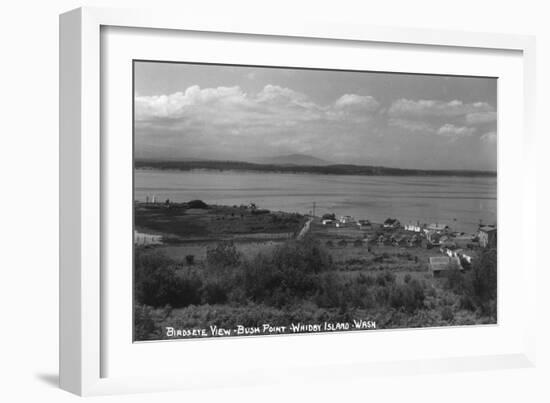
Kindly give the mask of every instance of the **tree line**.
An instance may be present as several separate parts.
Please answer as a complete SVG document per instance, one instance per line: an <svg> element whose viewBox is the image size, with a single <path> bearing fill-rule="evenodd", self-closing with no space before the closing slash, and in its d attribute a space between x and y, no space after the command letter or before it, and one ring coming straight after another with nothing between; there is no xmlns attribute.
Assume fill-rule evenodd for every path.
<svg viewBox="0 0 550 403"><path fill-rule="evenodd" d="M186 171L200 169L225 171L226 170L266 172L291 173L309 173L339 175L358 175L371 176L375 175L396 176L450 176L473 177L495 177L497 172L491 171L465 170L428 170L397 168L376 166L345 164L336 164L323 166L295 165L262 164L237 161L172 161L150 160L137 160L133 163L135 168L145 168L165 170L177 170Z"/></svg>

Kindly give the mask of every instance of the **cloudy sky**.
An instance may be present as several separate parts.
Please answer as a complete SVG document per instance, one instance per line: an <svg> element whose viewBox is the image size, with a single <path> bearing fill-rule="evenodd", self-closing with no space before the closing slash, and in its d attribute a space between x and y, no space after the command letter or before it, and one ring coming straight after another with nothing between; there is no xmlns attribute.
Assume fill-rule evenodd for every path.
<svg viewBox="0 0 550 403"><path fill-rule="evenodd" d="M176 159L210 159L256 161L266 158L297 153L309 155L335 163L348 163L409 168L495 170L497 132L496 117L497 79L486 78L289 69L145 62L135 62L135 158Z"/></svg>

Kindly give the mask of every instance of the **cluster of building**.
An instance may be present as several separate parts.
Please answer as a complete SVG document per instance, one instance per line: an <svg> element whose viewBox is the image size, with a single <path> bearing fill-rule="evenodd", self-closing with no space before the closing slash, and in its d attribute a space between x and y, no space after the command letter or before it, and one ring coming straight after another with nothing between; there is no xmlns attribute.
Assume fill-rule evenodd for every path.
<svg viewBox="0 0 550 403"><path fill-rule="evenodd" d="M377 237L376 241L378 245L407 246L409 247L420 246L422 242L422 238L419 234L414 234L410 236L404 234L398 235L391 234L387 235L381 234Z"/></svg>
<svg viewBox="0 0 550 403"><path fill-rule="evenodd" d="M395 231L386 232L373 239L365 239L364 241L377 243L381 245L389 245L407 247L420 246L425 238L427 248L438 248L442 255L429 258L429 268L433 275L437 276L447 270L454 268L462 270L471 265L473 258L470 251L475 244L483 248L497 248L497 228L493 225L480 225L476 233L468 234L452 232L448 225L441 223L422 224L418 222L412 222L402 225L397 218L387 218L382 224L383 229L403 229L406 233ZM347 215L337 218L333 215L326 214L322 220L322 225L333 225L337 228L356 227L360 229L373 226L369 220L357 220L353 217Z"/></svg>
<svg viewBox="0 0 550 403"><path fill-rule="evenodd" d="M472 255L467 252L462 248L457 245L457 239L444 239L441 244L440 251L444 256L430 257L429 262L429 267L433 276L439 276L448 270L455 269L462 271L469 267L472 263L473 259ZM497 244L497 230L496 226L490 225L480 225L476 234L468 240L476 240L481 248L496 248Z"/></svg>
<svg viewBox="0 0 550 403"><path fill-rule="evenodd" d="M496 247L497 230L495 225L480 225L478 230L475 234L471 236L463 234L453 233L448 225L441 223L422 224L419 222L412 222L402 225L397 218L387 218L381 226L385 229L401 229L418 235L415 239L423 237L428 241L429 245L434 247L443 245L451 239L461 237L470 241L478 241L480 246L487 248L491 248ZM322 219L322 225L333 225L337 228L344 228L357 227L360 229L371 227L372 223L369 220L363 219L356 220L353 216L345 215L337 218L332 214L325 214ZM390 240L393 242L404 243L403 238L397 239L391 234L386 241Z"/></svg>

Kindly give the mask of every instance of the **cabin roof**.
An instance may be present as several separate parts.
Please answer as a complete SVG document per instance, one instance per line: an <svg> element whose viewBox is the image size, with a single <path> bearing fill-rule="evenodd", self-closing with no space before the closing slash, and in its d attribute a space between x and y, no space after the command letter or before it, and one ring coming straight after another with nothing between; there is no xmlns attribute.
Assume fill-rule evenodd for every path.
<svg viewBox="0 0 550 403"><path fill-rule="evenodd" d="M456 257L440 256L436 256L438 257L430 257L429 260L431 269L436 271L443 270L447 270L451 267L450 263L456 263L459 267L460 265L460 260Z"/></svg>
<svg viewBox="0 0 550 403"><path fill-rule="evenodd" d="M493 226L483 226L479 228L480 231L488 233L497 230L497 228Z"/></svg>

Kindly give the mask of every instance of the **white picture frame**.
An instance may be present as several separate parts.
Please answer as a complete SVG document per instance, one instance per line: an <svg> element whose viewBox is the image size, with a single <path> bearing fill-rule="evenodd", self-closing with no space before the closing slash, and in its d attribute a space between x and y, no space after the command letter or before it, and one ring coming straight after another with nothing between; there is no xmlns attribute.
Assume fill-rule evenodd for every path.
<svg viewBox="0 0 550 403"><path fill-rule="evenodd" d="M386 361L373 361L359 354L352 361L339 363L329 361L326 365L312 363L306 372L296 363L270 370L266 366L265 373L251 372L242 364L237 368L217 369L207 378L205 369L194 376L192 372L133 375L117 372L116 376L106 375L105 361L109 354L104 328L109 311L103 282L106 245L102 236L104 194L109 173L105 166L106 142L102 140L102 85L108 85L101 80L102 29L106 27L132 28L232 35L246 35L261 38L292 38L296 40L336 40L340 43L372 43L435 47L453 49L472 49L479 53L495 50L517 52L521 59L522 107L523 133L515 140L522 144L522 187L517 200L521 203L521 219L519 225L523 243L527 244L528 223L537 219L533 198L535 183L528 178L535 171L534 144L535 41L531 36L347 25L305 19L298 24L266 20L254 21L243 18L217 19L147 10L120 10L97 8L81 8L61 15L60 24L60 384L63 389L81 395L89 395L153 391L234 385L242 386L270 382L290 382L308 379L331 379L384 373L389 375L534 366L535 360L535 293L537 273L535 253L529 255L523 247L515 258L521 263L522 307L527 314L519 322L515 341L521 333L521 342L512 344L500 354L477 352L465 355L434 356L414 359L396 356ZM233 341L212 340L207 342L244 353L247 347L245 340ZM267 342L253 341L259 351L284 339L272 339ZM357 343L360 336L348 336L346 343ZM302 343L314 334L298 337ZM463 332L464 329L452 329L448 332Z"/></svg>

